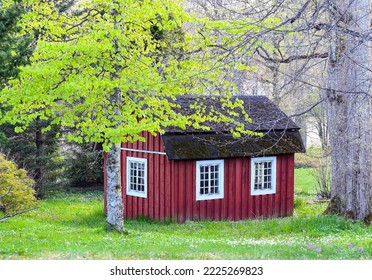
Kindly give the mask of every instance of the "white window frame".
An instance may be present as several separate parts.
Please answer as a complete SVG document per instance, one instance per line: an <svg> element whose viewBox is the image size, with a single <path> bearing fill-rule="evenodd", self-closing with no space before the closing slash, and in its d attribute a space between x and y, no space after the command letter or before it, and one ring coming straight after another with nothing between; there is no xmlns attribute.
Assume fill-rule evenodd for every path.
<svg viewBox="0 0 372 280"><path fill-rule="evenodd" d="M258 157L256 158L251 158L251 195L260 195L275 194L276 192L276 157ZM271 179L270 184L271 182L271 188L269 189L255 189L256 169L256 163L260 163L261 162L271 162ZM265 174L262 174L262 181L264 181L264 178Z"/></svg>
<svg viewBox="0 0 372 280"><path fill-rule="evenodd" d="M147 192L148 188L147 179L147 159L145 158L127 157L126 162L126 194L130 196L134 196L143 198L147 198ZM133 190L130 188L131 170L131 163L133 163L133 162L137 163L144 164L144 191Z"/></svg>
<svg viewBox="0 0 372 280"><path fill-rule="evenodd" d="M196 161L196 199L197 201L204 200L223 199L224 197L224 161L222 160L205 160L203 161ZM204 166L215 166L213 165L218 165L218 193L201 194L200 192L201 182L201 167ZM210 173L207 174L209 174L208 178L209 182L208 187L210 187L211 182Z"/></svg>

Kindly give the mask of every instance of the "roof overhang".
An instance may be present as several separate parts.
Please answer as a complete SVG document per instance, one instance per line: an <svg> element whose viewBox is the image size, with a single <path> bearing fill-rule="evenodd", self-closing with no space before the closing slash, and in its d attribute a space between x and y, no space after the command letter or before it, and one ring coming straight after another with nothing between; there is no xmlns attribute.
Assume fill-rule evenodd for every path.
<svg viewBox="0 0 372 280"><path fill-rule="evenodd" d="M166 133L162 135L162 138L168 159L173 160L196 159L210 159L227 158L242 157L265 156L306 152L300 134L298 130L287 130L263 132L263 136L257 137L247 136L243 136L239 138L234 138L228 133L197 133L192 134Z"/></svg>

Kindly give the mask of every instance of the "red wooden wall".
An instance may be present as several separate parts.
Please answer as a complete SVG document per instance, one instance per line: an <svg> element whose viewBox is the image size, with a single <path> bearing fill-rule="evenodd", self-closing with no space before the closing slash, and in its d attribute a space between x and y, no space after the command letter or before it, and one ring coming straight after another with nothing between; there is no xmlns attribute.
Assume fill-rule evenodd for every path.
<svg viewBox="0 0 372 280"><path fill-rule="evenodd" d="M169 161L165 155L152 154L129 151L122 151L122 177L124 208L124 217L136 219L140 215L151 219L162 220L169 219L181 222L189 220L239 220L251 218L276 217L290 216L293 212L294 186L294 154L277 155L276 194L250 196L250 157L240 158L224 159L224 199L196 201L196 160ZM147 158L148 170L148 198L142 198L126 195L126 156ZM140 142L123 144L122 147L145 150L165 152L160 136L156 137L147 135L148 142Z"/></svg>

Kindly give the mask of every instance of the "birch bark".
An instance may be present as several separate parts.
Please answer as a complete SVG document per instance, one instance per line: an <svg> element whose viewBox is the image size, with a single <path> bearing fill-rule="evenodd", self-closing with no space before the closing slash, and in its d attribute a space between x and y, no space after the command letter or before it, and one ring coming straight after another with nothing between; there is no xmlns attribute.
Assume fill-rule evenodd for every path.
<svg viewBox="0 0 372 280"><path fill-rule="evenodd" d="M114 229L120 232L123 231L124 225L124 205L122 197L121 170L121 161L120 159L121 155L120 144L113 144L107 156L106 168L107 176L107 222L109 229ZM120 88L115 88L111 97L110 98L110 105L116 108L114 117L117 123L116 127L119 127L121 118L120 109L122 105L122 93ZM113 1L112 15L114 18L114 29L118 31L118 23L117 18L119 15L118 11L115 7L119 6L118 1ZM111 74L111 80L119 79L120 77L118 73L121 67L118 64L114 65L115 72ZM119 54L118 40L114 39L113 44L115 54Z"/></svg>

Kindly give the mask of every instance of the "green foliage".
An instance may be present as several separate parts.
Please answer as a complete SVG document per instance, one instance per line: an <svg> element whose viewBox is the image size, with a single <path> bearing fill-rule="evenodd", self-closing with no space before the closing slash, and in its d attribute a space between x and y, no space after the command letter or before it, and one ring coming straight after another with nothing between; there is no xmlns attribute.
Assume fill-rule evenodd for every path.
<svg viewBox="0 0 372 280"><path fill-rule="evenodd" d="M34 191L32 187L34 181L28 177L26 171L22 169L18 169L15 164L5 159L5 157L0 153L0 221L22 213L36 206L36 199L34 195Z"/></svg>
<svg viewBox="0 0 372 280"><path fill-rule="evenodd" d="M4 87L8 80L17 77L19 71L19 67L28 63L28 60L32 52L31 41L31 37L26 33L20 34L20 26L18 23L24 11L20 1L7 1L0 1L0 78L0 90Z"/></svg>
<svg viewBox="0 0 372 280"><path fill-rule="evenodd" d="M0 131L0 147L5 145L8 144L9 140L8 139L2 131Z"/></svg>
<svg viewBox="0 0 372 280"><path fill-rule="evenodd" d="M230 103L224 116L210 114L201 118L200 108L196 107L198 113L192 116L185 116L176 112L176 105L173 101L177 95L195 93L215 92L216 84L222 84L219 79L227 66L223 58L205 51L209 40L205 36L193 35L181 32L182 23L194 20L189 14L185 13L179 1L162 0L128 1L124 0L112 1L104 0L88 1L82 5L78 13L60 13L57 7L50 1L41 1L28 0L28 5L33 9L23 17L23 28L30 28L38 32L38 43L32 58L32 65L23 68L21 78L13 81L0 97L0 101L13 108L0 118L0 122L8 122L16 125L16 130L20 132L36 119L44 120L52 118L52 124L68 128L67 139L80 143L85 142L103 143L104 149L108 150L113 143L141 140L140 132L159 133L164 127L173 126L184 128L186 125L197 126L206 121L219 122L234 122L232 109L241 105ZM230 97L228 83L224 83L225 89L218 92ZM114 93L120 93L120 100L114 101ZM235 135L242 133L240 126L235 126L238 130Z"/></svg>
<svg viewBox="0 0 372 280"><path fill-rule="evenodd" d="M64 167L63 177L66 181L65 184L69 187L76 187L83 188L99 186L103 186L103 153L101 150L97 150L96 145L88 143L79 145L73 144L67 145L72 147L70 151L65 153L64 156L65 158L63 163Z"/></svg>
<svg viewBox="0 0 372 280"><path fill-rule="evenodd" d="M295 210L297 208L303 207L304 205L304 200L300 197L295 197L294 200L294 206Z"/></svg>
<svg viewBox="0 0 372 280"><path fill-rule="evenodd" d="M50 130L44 133L40 131L49 125L51 121L47 121L34 120L26 130L21 133L16 133L14 130L14 125L7 124L0 126L3 137L0 136L0 150L7 154L17 165L25 169L28 173L36 182L34 187L37 192L37 197L42 197L46 189L54 187L61 174L62 160L58 152L58 141L55 136L59 130L59 128L53 125Z"/></svg>

